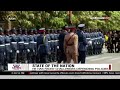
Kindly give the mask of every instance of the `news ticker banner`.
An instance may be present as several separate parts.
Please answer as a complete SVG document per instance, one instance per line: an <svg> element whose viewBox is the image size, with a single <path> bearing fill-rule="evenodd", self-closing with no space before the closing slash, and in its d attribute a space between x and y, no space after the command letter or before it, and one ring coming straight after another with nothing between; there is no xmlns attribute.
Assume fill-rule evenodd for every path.
<svg viewBox="0 0 120 90"><path fill-rule="evenodd" d="M5 72L0 72L0 75L120 75L120 71L3 71Z"/></svg>
<svg viewBox="0 0 120 90"><path fill-rule="evenodd" d="M8 71L111 71L112 69L112 64L8 64Z"/></svg>

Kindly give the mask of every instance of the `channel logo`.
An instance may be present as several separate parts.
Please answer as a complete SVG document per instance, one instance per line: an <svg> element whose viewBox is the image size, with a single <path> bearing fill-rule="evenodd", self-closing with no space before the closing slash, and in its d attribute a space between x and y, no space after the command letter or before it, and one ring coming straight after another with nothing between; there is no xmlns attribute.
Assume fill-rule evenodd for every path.
<svg viewBox="0 0 120 90"><path fill-rule="evenodd" d="M27 64L8 64L8 71L28 71L29 69L29 65Z"/></svg>
<svg viewBox="0 0 120 90"><path fill-rule="evenodd" d="M13 65L12 69L15 70L20 70L21 68L21 66L19 65Z"/></svg>

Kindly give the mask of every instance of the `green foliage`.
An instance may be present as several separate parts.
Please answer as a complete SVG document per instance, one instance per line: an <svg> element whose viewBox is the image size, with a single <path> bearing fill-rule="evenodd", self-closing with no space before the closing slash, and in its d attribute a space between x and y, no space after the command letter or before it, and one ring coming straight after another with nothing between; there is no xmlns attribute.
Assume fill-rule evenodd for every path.
<svg viewBox="0 0 120 90"><path fill-rule="evenodd" d="M49 12L45 11L10 11L8 12L4 11L0 11L0 17L5 18L6 20L8 19L7 16L12 15L16 16L15 26L16 24L16 26L20 26L28 28L38 28L42 27L51 28L59 28L65 26L63 25L68 25L68 22L69 18L67 14L67 11L47 11ZM76 24L84 23L88 29L89 28L95 29L98 28L108 30L120 30L120 11L74 11L71 13L73 13L71 18L73 26L74 25L78 25ZM111 18L108 20L93 20L89 18L93 17L106 17L104 16L108 16Z"/></svg>

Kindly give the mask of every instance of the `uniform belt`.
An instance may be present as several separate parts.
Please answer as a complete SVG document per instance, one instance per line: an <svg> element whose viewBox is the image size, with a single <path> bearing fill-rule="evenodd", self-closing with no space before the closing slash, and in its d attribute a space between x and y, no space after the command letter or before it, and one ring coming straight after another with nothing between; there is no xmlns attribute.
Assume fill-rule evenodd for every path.
<svg viewBox="0 0 120 90"><path fill-rule="evenodd" d="M51 42L54 42L54 40L51 40Z"/></svg>
<svg viewBox="0 0 120 90"><path fill-rule="evenodd" d="M46 44L41 44L38 46L42 46Z"/></svg>
<svg viewBox="0 0 120 90"><path fill-rule="evenodd" d="M47 41L50 42L52 41Z"/></svg>
<svg viewBox="0 0 120 90"><path fill-rule="evenodd" d="M25 43L23 42L17 42L20 43Z"/></svg>
<svg viewBox="0 0 120 90"><path fill-rule="evenodd" d="M100 39L98 38L93 38L96 39Z"/></svg>
<svg viewBox="0 0 120 90"><path fill-rule="evenodd" d="M67 46L71 46L75 44L73 43L71 44L67 44Z"/></svg>
<svg viewBox="0 0 120 90"><path fill-rule="evenodd" d="M28 44L30 43L23 43L27 45Z"/></svg>
<svg viewBox="0 0 120 90"><path fill-rule="evenodd" d="M90 38L85 38L88 39L92 39Z"/></svg>
<svg viewBox="0 0 120 90"><path fill-rule="evenodd" d="M4 44L6 45L10 45L10 43L6 43L8 44Z"/></svg>
<svg viewBox="0 0 120 90"><path fill-rule="evenodd" d="M96 39L92 39L90 40L94 40Z"/></svg>
<svg viewBox="0 0 120 90"><path fill-rule="evenodd" d="M60 40L53 40L57 42L58 41Z"/></svg>
<svg viewBox="0 0 120 90"><path fill-rule="evenodd" d="M32 42L29 43L38 43L36 42L30 41Z"/></svg>
<svg viewBox="0 0 120 90"><path fill-rule="evenodd" d="M17 44L17 42L10 42L13 44Z"/></svg>
<svg viewBox="0 0 120 90"><path fill-rule="evenodd" d="M4 44L2 45L0 45L0 48L2 46L6 46Z"/></svg>

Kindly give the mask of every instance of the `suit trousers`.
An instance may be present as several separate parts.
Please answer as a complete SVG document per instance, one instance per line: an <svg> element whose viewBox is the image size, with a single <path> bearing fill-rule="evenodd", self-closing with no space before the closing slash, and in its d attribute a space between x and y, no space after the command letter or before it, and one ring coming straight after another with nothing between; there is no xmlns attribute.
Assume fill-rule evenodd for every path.
<svg viewBox="0 0 120 90"><path fill-rule="evenodd" d="M86 56L86 51L79 51L78 63L82 62L81 63L81 64L85 64Z"/></svg>

